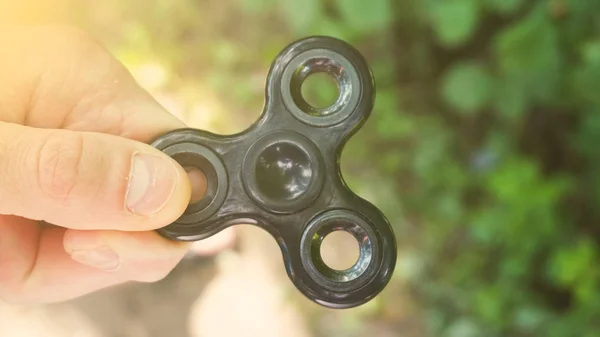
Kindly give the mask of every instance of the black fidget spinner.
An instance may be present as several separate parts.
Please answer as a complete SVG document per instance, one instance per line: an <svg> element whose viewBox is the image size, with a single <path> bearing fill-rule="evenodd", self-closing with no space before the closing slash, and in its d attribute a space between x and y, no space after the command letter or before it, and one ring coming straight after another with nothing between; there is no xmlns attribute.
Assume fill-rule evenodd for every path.
<svg viewBox="0 0 600 337"><path fill-rule="evenodd" d="M189 128L172 131L156 139L152 145L169 155L185 167L195 167L203 171L208 181L207 191L203 199L191 205L176 222L158 230L161 235L172 240L191 241L204 239L232 225L253 224L265 229L275 238L282 252L287 274L296 287L306 296L320 305L332 308L348 308L360 305L374 298L388 283L396 264L396 241L388 220L375 206L353 193L343 180L339 165L340 156L345 143L364 123L372 111L375 98L375 87L372 73L362 55L350 45L335 38L318 36L302 39L287 46L274 60L267 77L265 106L259 120L242 133L224 136ZM320 245L327 234L339 230L350 232L359 243L359 259L347 270L334 270L324 263L320 254ZM337 101L327 108L314 108L301 95L302 82L310 75L317 72L327 73L336 80L339 90Z"/></svg>

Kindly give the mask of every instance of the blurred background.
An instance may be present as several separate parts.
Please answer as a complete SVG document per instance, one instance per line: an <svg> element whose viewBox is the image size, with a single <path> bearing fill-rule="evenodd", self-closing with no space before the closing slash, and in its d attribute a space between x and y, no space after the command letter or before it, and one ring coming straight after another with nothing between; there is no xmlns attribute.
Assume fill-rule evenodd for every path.
<svg viewBox="0 0 600 337"><path fill-rule="evenodd" d="M155 337L269 336L294 337L483 337L509 336L588 337L600 335L600 111L600 1L588 0L157 0L43 0L0 1L1 21L66 22L79 26L106 46L167 109L194 127L228 134L246 129L262 112L266 74L275 55L292 41L315 33L339 37L356 46L365 56L373 69L378 90L374 114L347 145L342 158L343 174L351 188L382 209L394 226L400 251L393 281L376 299L359 308L337 311L322 308L302 297L287 278L275 240L257 228L242 226L197 245L200 254L192 254L167 278L154 284L131 284L102 291L68 303L26 308L0 305L0 336ZM329 82L316 82L306 92L316 100L327 101L336 93ZM344 241L337 255L330 249L334 261L352 256L353 243ZM226 241L234 233L236 243Z"/></svg>

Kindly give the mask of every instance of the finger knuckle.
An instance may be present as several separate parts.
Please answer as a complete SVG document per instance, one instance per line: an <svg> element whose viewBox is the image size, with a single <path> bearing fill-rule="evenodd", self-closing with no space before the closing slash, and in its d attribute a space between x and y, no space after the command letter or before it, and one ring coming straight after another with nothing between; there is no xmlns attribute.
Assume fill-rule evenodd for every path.
<svg viewBox="0 0 600 337"><path fill-rule="evenodd" d="M40 149L38 156L38 162L37 169L39 186L42 193L47 197L57 201L63 202L67 201L73 190L76 186L80 176L84 145L84 139L82 135L75 133L59 131L49 136L45 143Z"/></svg>

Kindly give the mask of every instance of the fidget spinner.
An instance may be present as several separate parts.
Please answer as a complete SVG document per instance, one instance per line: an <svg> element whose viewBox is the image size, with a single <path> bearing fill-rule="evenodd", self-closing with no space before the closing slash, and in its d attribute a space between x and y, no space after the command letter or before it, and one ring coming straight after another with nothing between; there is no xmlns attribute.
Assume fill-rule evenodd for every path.
<svg viewBox="0 0 600 337"><path fill-rule="evenodd" d="M364 123L371 113L375 98L375 86L371 71L362 55L350 45L336 38L316 36L303 39L290 44L275 59L267 75L264 110L257 121L243 132L231 135L218 135L206 131L188 128L167 132L151 144L170 156L184 167L195 167L203 171L207 178L207 190L203 199L189 206L179 220L157 231L170 240L195 241L209 237L230 226L242 224L256 225L269 232L276 240L281 250L287 274L292 282L304 295L320 305L332 308L349 308L363 304L375 297L387 285L396 264L396 241L388 220L375 206L353 193L345 183L340 170L340 156L345 143ZM345 270L335 270L325 264L320 254L321 243L328 234L340 230L350 232L359 243L359 257L353 266ZM329 74L337 82L339 93L337 100L329 107L317 108L310 105L301 94L301 87L306 77L318 72Z"/></svg>

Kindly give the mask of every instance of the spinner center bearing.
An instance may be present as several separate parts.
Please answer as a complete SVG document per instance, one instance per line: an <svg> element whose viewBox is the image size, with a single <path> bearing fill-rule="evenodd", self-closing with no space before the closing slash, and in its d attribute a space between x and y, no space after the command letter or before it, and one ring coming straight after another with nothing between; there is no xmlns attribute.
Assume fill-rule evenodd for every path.
<svg viewBox="0 0 600 337"><path fill-rule="evenodd" d="M339 159L345 143L364 123L371 113L375 97L375 88L372 74L365 60L358 51L343 41L328 37L311 37L289 44L275 59L269 71L266 84L266 103L259 120L243 132L233 135L221 135L190 128L171 131L158 138L151 144L169 155L185 167L197 167L207 176L208 186L205 197L191 205L177 221L157 231L170 240L191 241L204 239L230 226L241 224L253 224L267 230L279 244L288 276L303 294L317 303L332 308L347 308L361 305L376 296L389 282L396 263L396 240L388 220L375 206L353 193L344 182L339 165ZM325 264L319 251L324 238L335 230L349 232L359 244L359 257L355 264L345 270L335 270ZM327 107L314 107L303 97L301 89L307 78L314 73L326 73L335 80L339 93L334 102Z"/></svg>
<svg viewBox="0 0 600 337"><path fill-rule="evenodd" d="M242 165L242 176L244 185L248 194L257 205L269 212L290 214L305 208L317 198L321 192L324 180L324 166L322 162L321 155L315 144L300 134L288 131L275 131L258 139L249 149Z"/></svg>

